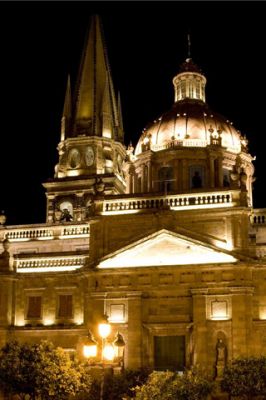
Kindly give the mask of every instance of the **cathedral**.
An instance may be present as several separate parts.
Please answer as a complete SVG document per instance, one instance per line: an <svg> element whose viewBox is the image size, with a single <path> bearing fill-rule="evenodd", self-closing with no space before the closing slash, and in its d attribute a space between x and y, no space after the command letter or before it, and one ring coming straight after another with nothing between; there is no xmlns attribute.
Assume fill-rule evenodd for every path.
<svg viewBox="0 0 266 400"><path fill-rule="evenodd" d="M266 209L253 209L252 188L254 177L253 157L249 153L247 141L227 118L211 110L205 97L206 77L190 57L185 60L173 78L173 107L147 125L140 134L136 147L125 146L121 102L113 84L101 22L98 16L92 16L74 87L68 77L60 131L58 135L58 160L53 177L43 183L46 193L46 221L40 224L13 226L5 225L5 215L0 215L0 347L10 340L31 343L45 339L82 358L84 345L89 335L99 343L98 324L105 315L111 325L110 342L121 336L125 345L122 353L116 355L126 368L149 367L158 370L171 369L181 371L194 365L202 365L215 377L219 376L228 361L239 356L266 356Z"/></svg>

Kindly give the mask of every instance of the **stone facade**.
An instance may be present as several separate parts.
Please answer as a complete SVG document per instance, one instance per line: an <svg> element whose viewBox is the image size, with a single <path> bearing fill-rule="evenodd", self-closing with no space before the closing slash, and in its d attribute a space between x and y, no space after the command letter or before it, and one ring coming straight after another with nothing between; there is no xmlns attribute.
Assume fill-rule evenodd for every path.
<svg viewBox="0 0 266 400"><path fill-rule="evenodd" d="M82 349L89 329L98 339L97 326L103 314L107 314L112 325L112 341L118 331L126 342L124 357L125 366L131 368L146 366L159 369L169 368L180 369L201 363L213 376L219 376L226 362L235 357L265 354L266 300L266 210L254 210L252 204L252 178L254 170L245 139L224 119L205 108L205 78L188 59L175 79L176 100L173 111L186 106L174 136L172 130L173 110L144 131L135 150L124 147L119 103L115 98L98 18L94 17L91 22L96 28L90 32L88 50L94 40L99 44L98 59L94 62L84 61L77 115L71 114L69 85L67 90L59 150L59 161L54 178L44 184L47 191L47 218L44 224L20 226L0 226L0 239L4 245L0 257L0 345L11 339L32 342L47 338L70 352L77 352L82 358ZM92 78L96 84L96 100L88 100L87 68L95 64L102 70ZM200 174L200 184L193 180L194 173ZM207 118L215 120L216 132ZM185 82L186 91L182 93L182 82ZM196 90L202 80L198 96ZM189 126L189 133L181 130Z"/></svg>

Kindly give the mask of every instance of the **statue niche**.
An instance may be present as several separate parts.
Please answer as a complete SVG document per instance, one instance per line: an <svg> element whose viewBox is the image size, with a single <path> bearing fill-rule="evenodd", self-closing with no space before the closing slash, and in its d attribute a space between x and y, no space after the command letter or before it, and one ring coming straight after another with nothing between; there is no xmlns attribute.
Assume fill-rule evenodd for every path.
<svg viewBox="0 0 266 400"><path fill-rule="evenodd" d="M226 363L227 357L227 348L224 339L220 338L217 339L216 348L216 380L218 380L222 379L223 374Z"/></svg>
<svg viewBox="0 0 266 400"><path fill-rule="evenodd" d="M3 272L9 272L12 270L10 266L10 254L8 250L9 250L10 245L8 239L4 239L2 243L4 250L0 255L0 271Z"/></svg>

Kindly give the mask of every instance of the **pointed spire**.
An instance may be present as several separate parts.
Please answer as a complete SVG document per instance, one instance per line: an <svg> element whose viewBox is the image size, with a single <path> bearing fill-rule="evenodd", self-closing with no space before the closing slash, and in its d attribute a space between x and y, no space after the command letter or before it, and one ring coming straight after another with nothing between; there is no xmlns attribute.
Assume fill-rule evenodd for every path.
<svg viewBox="0 0 266 400"><path fill-rule="evenodd" d="M112 136L112 131L113 129L111 116L112 112L111 100L110 91L110 87L108 81L107 79L103 95L102 108L102 136L104 137L111 138Z"/></svg>
<svg viewBox="0 0 266 400"><path fill-rule="evenodd" d="M121 130L121 131L122 136L124 131L123 124L122 107L121 98L120 91L119 93L118 91L118 126L119 126Z"/></svg>
<svg viewBox="0 0 266 400"><path fill-rule="evenodd" d="M75 135L85 134L87 136L102 136L103 130L103 106L104 110L105 120L107 117L107 113L112 127L110 137L116 139L115 131L117 126L117 104L114 92L113 85L108 58L103 35L103 32L99 16L95 15L91 19L91 23L83 53L76 89L74 123Z"/></svg>
<svg viewBox="0 0 266 400"><path fill-rule="evenodd" d="M64 105L63 112L61 120L61 141L65 140L66 136L70 133L69 130L70 126L71 114L71 110L72 106L71 101L71 88L70 75L68 75L67 85L66 90Z"/></svg>

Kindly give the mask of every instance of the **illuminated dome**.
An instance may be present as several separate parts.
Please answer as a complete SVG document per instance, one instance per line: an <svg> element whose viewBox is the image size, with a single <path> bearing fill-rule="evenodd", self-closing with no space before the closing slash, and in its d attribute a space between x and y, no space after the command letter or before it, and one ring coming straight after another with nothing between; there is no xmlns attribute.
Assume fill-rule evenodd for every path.
<svg viewBox="0 0 266 400"><path fill-rule="evenodd" d="M135 153L137 155L149 149L156 152L171 147L205 147L211 144L213 139L217 139L221 140L221 145L229 151L238 154L241 150L241 135L226 118L212 111L205 102L205 91L206 79L202 74L199 68L193 63L191 59L187 59L181 66L180 71L173 80L175 91L175 102L171 109L145 128L138 142Z"/></svg>

